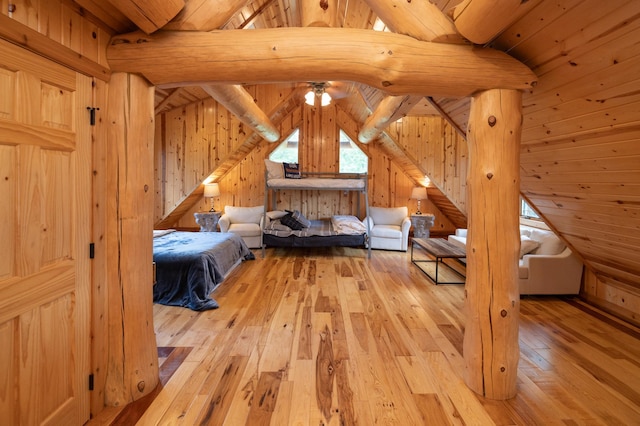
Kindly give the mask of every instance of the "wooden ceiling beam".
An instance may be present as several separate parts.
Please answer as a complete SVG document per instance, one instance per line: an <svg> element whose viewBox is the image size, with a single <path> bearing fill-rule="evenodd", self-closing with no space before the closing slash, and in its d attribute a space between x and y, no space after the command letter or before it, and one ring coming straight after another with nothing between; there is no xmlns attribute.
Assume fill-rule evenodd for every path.
<svg viewBox="0 0 640 426"><path fill-rule="evenodd" d="M463 43L467 42L459 34L453 22L434 4L429 1L383 0L363 0L387 26L392 32L410 36L419 40L448 43Z"/></svg>
<svg viewBox="0 0 640 426"><path fill-rule="evenodd" d="M148 34L152 33L163 27L178 14L185 5L184 0L108 0L112 5L133 22L143 31Z"/></svg>
<svg viewBox="0 0 640 426"><path fill-rule="evenodd" d="M457 31L470 41L477 44L484 44L492 40L512 23L538 3L540 1L506 0L464 0L454 8L452 15Z"/></svg>
<svg viewBox="0 0 640 426"><path fill-rule="evenodd" d="M320 27L336 27L338 26L337 22L338 0L325 0L321 1L315 0L299 0L299 4L302 26L305 27L309 26Z"/></svg>
<svg viewBox="0 0 640 426"><path fill-rule="evenodd" d="M522 90L532 89L537 78L529 68L506 53L497 50L463 45L425 42L404 35L366 30L335 28L307 27L255 30L232 30L205 32L159 31L151 35L136 32L113 37L107 51L107 57L113 71L140 73L155 85L172 86L187 86L197 84L255 84L272 82L327 81L333 80L357 81L376 87L391 95L412 95L458 97L469 96L474 92L496 88Z"/></svg>
<svg viewBox="0 0 640 426"><path fill-rule="evenodd" d="M209 31L218 29L224 26L237 12L248 4L250 0L186 0L186 5L175 18L163 28L167 30Z"/></svg>
<svg viewBox="0 0 640 426"><path fill-rule="evenodd" d="M373 113L367 118L358 135L358 140L362 143L368 143L378 138L385 128L391 123L405 116L422 98L422 96L413 96L408 95L404 96L390 96L383 99Z"/></svg>
<svg viewBox="0 0 640 426"><path fill-rule="evenodd" d="M430 42L434 41L448 43L462 43L466 42L458 33L453 23L437 6L427 1L420 1L409 2L405 0L364 0L392 32L410 36L419 40ZM366 121L359 134L359 140L363 143L367 143L377 138L390 123L405 115L413 105L420 101L420 97L398 96L391 96L384 99Z"/></svg>
<svg viewBox="0 0 640 426"><path fill-rule="evenodd" d="M267 141L272 142L278 141L280 137L279 131L274 125L266 114L258 107L253 98L241 85L203 85L202 88L219 103L236 116L242 122L247 125Z"/></svg>

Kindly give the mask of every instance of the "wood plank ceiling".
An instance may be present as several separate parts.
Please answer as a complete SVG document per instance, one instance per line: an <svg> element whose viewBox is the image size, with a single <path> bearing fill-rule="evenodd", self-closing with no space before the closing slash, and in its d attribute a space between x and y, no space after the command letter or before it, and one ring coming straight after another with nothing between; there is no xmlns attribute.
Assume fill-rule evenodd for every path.
<svg viewBox="0 0 640 426"><path fill-rule="evenodd" d="M568 0L560 2L549 0L529 0L510 17L512 23L484 45L507 53L531 68L538 77L537 87L524 93L524 118L521 155L521 193L559 235L577 252L598 280L587 283L587 292L637 319L640 311L640 211L640 23L640 3L636 0ZM302 26L301 10L304 0L243 0L228 2L239 6L219 28L250 30ZM335 25L344 28L387 30L370 7L371 0L333 0L338 12ZM442 114L460 129L466 129L469 112L469 98L421 98L407 115ZM201 88L184 87L171 89L158 89L156 93L156 112L161 112L208 96ZM135 28L122 14L93 0L75 0L113 28L115 34ZM360 114L363 102L373 111L384 96L379 90L359 84L355 86L361 99L345 97L339 105L354 118ZM461 0L431 0L433 4L448 15ZM207 1L186 1L188 6Z"/></svg>

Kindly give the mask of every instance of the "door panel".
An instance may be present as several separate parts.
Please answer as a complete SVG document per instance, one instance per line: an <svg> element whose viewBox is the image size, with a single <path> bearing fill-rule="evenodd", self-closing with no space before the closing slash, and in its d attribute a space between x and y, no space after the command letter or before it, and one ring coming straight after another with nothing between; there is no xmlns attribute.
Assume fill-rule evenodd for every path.
<svg viewBox="0 0 640 426"><path fill-rule="evenodd" d="M0 197L3 201L0 206L0 242L2 253L0 257L0 417L2 423L19 425L46 424L84 424L88 419L88 406L90 283L90 262L88 258L91 226L91 140L86 106L91 104L91 79L0 40L0 90L3 94L0 104Z"/></svg>

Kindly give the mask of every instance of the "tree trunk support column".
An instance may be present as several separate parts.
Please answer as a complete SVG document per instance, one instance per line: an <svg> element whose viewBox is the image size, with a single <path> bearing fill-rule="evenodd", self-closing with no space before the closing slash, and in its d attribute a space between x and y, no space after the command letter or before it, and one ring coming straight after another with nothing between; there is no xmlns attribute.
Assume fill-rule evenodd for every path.
<svg viewBox="0 0 640 426"><path fill-rule="evenodd" d="M154 117L154 87L141 77L132 74L114 73L110 81L107 110L107 167L108 171L107 188L107 267L109 348L105 400L106 406L121 406L139 399L154 390L159 382L157 349L153 324L153 308L152 297L153 265L152 244L154 184L153 179Z"/></svg>
<svg viewBox="0 0 640 426"><path fill-rule="evenodd" d="M487 398L502 400L515 396L519 350L518 333L519 317L518 256L520 243L519 230L519 163L522 117L522 95L520 91L491 89L477 94L472 98L467 136L470 162L467 182L468 188L468 201L467 274L465 292L466 321L464 339L465 383L475 392Z"/></svg>

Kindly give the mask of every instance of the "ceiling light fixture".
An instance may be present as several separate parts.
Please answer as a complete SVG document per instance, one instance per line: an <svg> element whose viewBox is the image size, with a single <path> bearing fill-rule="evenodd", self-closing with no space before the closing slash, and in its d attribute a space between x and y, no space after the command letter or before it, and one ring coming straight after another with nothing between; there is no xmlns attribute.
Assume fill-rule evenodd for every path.
<svg viewBox="0 0 640 426"><path fill-rule="evenodd" d="M331 98L329 94L325 92L326 83L310 83L310 89L305 95L305 103L314 107L316 98L320 98L320 105L323 107L329 105L331 101Z"/></svg>

